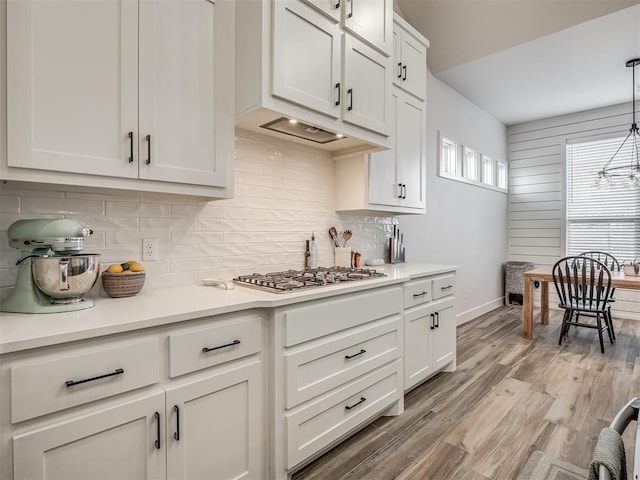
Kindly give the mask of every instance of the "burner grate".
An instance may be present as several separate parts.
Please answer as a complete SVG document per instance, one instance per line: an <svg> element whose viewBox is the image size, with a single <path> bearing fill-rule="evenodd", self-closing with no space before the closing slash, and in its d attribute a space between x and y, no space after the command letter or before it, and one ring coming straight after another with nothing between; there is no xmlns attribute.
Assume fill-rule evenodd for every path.
<svg viewBox="0 0 640 480"><path fill-rule="evenodd" d="M248 275L241 275L233 279L234 283L245 286L276 293L288 293L305 289L338 284L344 282L358 281L375 278L384 277L384 274L373 269L341 267L320 267L316 269L302 270L290 270L263 274L255 273Z"/></svg>

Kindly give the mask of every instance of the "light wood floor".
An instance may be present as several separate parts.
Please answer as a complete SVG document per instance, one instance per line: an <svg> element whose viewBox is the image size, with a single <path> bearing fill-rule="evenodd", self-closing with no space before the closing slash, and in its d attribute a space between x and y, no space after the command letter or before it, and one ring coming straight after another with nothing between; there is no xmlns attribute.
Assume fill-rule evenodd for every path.
<svg viewBox="0 0 640 480"><path fill-rule="evenodd" d="M569 341L557 346L561 317L558 311L551 311L549 326L535 324L533 341L522 340L521 311L515 307L501 307L458 328L458 370L453 373L440 373L406 395L404 413L396 417L382 417L295 474L293 480L386 480L393 479L422 480L514 480L531 452L537 449L577 465L587 467L600 430L608 425L621 406L634 396L640 395L640 321L613 319L618 342L613 346L605 340L605 354L600 354L596 330L572 328ZM627 449L628 464L632 464L635 422L623 436Z"/></svg>

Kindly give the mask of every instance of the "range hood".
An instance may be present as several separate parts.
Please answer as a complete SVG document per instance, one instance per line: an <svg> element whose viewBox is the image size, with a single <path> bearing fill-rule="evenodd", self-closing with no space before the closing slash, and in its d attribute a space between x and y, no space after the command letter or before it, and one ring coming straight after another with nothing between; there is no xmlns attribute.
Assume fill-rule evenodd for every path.
<svg viewBox="0 0 640 480"><path fill-rule="evenodd" d="M263 107L251 111L245 114L236 117L235 126L239 128L276 137L288 141L331 152L335 158L344 155L349 156L355 154L365 154L387 149L388 146L379 141L380 136L375 136L376 141L359 138L350 134L317 126L313 122L290 115Z"/></svg>
<svg viewBox="0 0 640 480"><path fill-rule="evenodd" d="M259 126L271 131L293 136L301 139L324 145L325 144L341 140L346 138L344 135L327 131L309 124L293 119L288 118L283 116Z"/></svg>

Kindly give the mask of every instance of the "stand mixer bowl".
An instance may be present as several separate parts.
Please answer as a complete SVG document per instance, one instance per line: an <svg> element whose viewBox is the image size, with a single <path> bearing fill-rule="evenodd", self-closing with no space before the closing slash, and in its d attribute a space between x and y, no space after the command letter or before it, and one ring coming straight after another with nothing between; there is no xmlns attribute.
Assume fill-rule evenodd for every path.
<svg viewBox="0 0 640 480"><path fill-rule="evenodd" d="M97 281L100 271L100 254L75 254L64 256L35 256L31 258L33 279L38 289L52 300L53 304L68 304L80 302L83 296L88 293Z"/></svg>

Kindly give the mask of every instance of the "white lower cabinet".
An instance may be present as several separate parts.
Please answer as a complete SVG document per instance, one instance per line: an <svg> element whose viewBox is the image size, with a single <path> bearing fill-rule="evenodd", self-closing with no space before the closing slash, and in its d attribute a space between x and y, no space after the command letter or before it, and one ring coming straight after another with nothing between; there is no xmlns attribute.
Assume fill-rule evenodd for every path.
<svg viewBox="0 0 640 480"><path fill-rule="evenodd" d="M136 479L283 480L381 415L401 415L404 409L404 393L440 371L456 369L455 270L438 269L439 273L400 283L262 310L252 310L186 321L170 325L2 355L0 365L0 478L19 480L68 479Z"/></svg>
<svg viewBox="0 0 640 480"><path fill-rule="evenodd" d="M403 364L402 360L403 328L402 316L403 292L401 286L391 286L285 307L275 310L271 331L273 375L273 392L271 445L273 454L269 479L286 479L295 471L381 414L400 414L403 410Z"/></svg>
<svg viewBox="0 0 640 480"><path fill-rule="evenodd" d="M166 475L166 466L164 442L164 413L165 403L164 394L160 392L131 402L125 402L115 407L107 408L67 421L14 436L13 440L14 458L14 479L26 479L30 480L51 479L85 480L89 478L106 480L119 479L163 479Z"/></svg>
<svg viewBox="0 0 640 480"><path fill-rule="evenodd" d="M87 340L61 346L3 356L0 396L1 439L0 456L0 478L20 480L49 479L203 479L220 480L264 478L265 436L262 347L264 315L256 313L246 313L206 318L184 327L168 327L122 335L116 340Z"/></svg>
<svg viewBox="0 0 640 480"><path fill-rule="evenodd" d="M167 460L167 479L257 479L261 478L262 420L261 364L257 361L225 373L189 383L182 386L168 389L166 395L167 438L166 442Z"/></svg>
<svg viewBox="0 0 640 480"><path fill-rule="evenodd" d="M446 289L447 294L436 300L432 299L432 294L444 282L452 281L455 285L455 274L447 275L413 281L405 284L405 307L404 318L405 322L404 369L404 388L405 392L421 383L438 372L444 370L453 371L456 367L456 324L454 312L454 304L453 287Z"/></svg>

